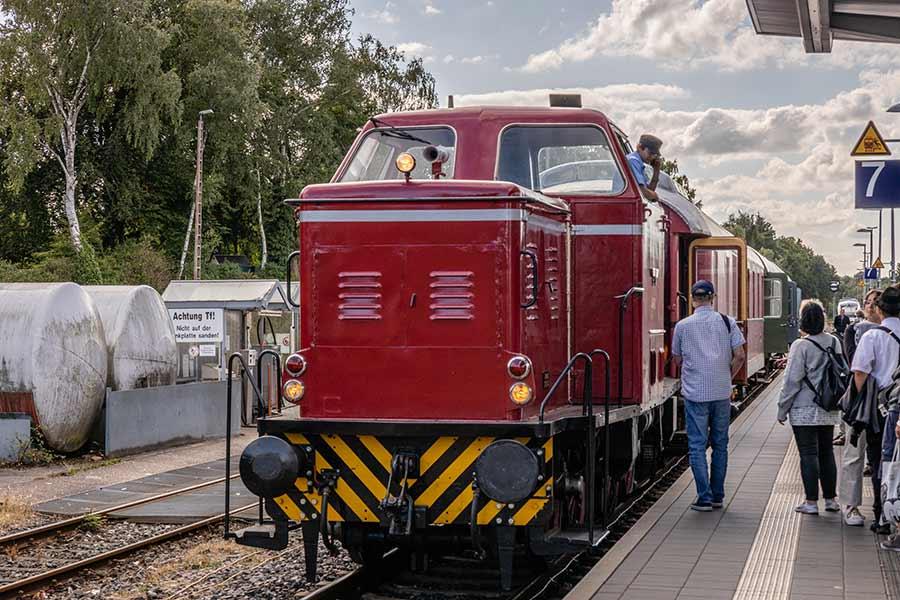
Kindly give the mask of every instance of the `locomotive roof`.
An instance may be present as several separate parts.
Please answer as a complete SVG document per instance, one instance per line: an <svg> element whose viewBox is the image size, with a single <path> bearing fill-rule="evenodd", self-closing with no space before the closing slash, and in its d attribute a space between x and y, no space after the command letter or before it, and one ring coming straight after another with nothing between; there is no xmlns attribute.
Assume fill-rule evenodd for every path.
<svg viewBox="0 0 900 600"><path fill-rule="evenodd" d="M715 221L695 204L681 194L667 173L660 172L659 186L656 191L662 204L667 207L683 220L691 233L712 237L732 237L731 233Z"/></svg>
<svg viewBox="0 0 900 600"><path fill-rule="evenodd" d="M567 122L580 122L604 125L609 122L605 114L596 109L540 106L492 106L479 105L454 108L444 108L377 114L375 119L394 125L428 124L451 123L455 121L466 120L519 122L524 121L552 124L563 119ZM366 125L375 127L371 120Z"/></svg>
<svg viewBox="0 0 900 600"><path fill-rule="evenodd" d="M555 212L570 213L569 205L565 201L532 191L513 183L501 181L444 179L438 180L413 180L408 182L400 180L330 183L308 185L302 191L299 199L285 199L286 204L295 205L308 203L331 202L384 201L447 200L498 200L521 199Z"/></svg>

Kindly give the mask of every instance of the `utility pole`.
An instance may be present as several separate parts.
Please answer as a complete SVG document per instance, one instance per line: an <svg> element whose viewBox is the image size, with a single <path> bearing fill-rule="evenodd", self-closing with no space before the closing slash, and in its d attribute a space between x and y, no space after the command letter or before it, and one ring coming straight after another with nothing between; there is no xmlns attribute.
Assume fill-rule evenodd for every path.
<svg viewBox="0 0 900 600"><path fill-rule="evenodd" d="M214 114L210 108L199 112L197 131L196 165L195 182L195 202L194 225L195 236L194 251L194 280L201 280L202 213L202 185L203 155L205 143L204 122L204 116Z"/></svg>

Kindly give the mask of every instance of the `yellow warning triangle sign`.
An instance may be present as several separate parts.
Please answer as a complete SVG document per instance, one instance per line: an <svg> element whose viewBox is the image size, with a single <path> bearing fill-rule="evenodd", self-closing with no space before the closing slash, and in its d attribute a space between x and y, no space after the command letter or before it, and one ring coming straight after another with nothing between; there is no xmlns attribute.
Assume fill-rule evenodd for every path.
<svg viewBox="0 0 900 600"><path fill-rule="evenodd" d="M874 269L882 269L885 267L882 261L879 256L873 264L871 268Z"/></svg>
<svg viewBox="0 0 900 600"><path fill-rule="evenodd" d="M881 134L878 131L873 121L869 121L863 133L854 147L851 156L867 156L890 155L891 153Z"/></svg>

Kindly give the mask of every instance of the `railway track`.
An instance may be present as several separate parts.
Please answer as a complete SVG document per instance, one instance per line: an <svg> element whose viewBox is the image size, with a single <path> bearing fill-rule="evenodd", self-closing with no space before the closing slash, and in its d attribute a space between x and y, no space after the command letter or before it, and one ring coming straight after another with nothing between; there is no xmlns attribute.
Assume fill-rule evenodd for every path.
<svg viewBox="0 0 900 600"><path fill-rule="evenodd" d="M689 466L686 453L668 461L653 480L644 485L638 493L625 501L617 510L617 515L609 526L609 534L596 550L572 555L561 556L544 566L538 574L515 581L513 592L503 592L498 589L499 571L493 563L472 557L448 557L435 560L429 567L427 573L415 572L404 568L404 556L397 549L385 556L385 563L376 570L363 566L305 596L304 600L446 600L555 600L565 595L665 492ZM773 381L778 370L755 384L748 392L740 406L742 411ZM517 561L525 561L526 557L517 557ZM520 575L525 569L517 570Z"/></svg>
<svg viewBox="0 0 900 600"><path fill-rule="evenodd" d="M0 536L0 550L11 562L0 567L0 597L7 597L18 592L30 591L131 553L170 541L217 523L225 518L225 512L181 526L155 527L137 527L139 538L95 553L81 553L78 537L84 537L85 546L91 544L91 537L96 537L98 529L123 527L123 522L107 522L102 517L130 508L171 498L236 478L235 474L121 504L75 517ZM229 510L231 516L258 506L257 501ZM28 566L21 563L32 559L39 566ZM144 529L148 535L139 535ZM54 544L57 539L62 543Z"/></svg>

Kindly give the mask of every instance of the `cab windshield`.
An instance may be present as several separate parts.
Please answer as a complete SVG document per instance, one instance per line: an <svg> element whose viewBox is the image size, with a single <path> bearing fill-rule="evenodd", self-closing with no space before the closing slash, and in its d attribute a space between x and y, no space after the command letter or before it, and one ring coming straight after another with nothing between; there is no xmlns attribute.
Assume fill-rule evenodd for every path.
<svg viewBox="0 0 900 600"><path fill-rule="evenodd" d="M516 183L524 187L545 193L614 195L624 191L625 180L613 156L608 139L603 130L594 125L527 125L507 127L501 135L497 179Z"/></svg>
<svg viewBox="0 0 900 600"><path fill-rule="evenodd" d="M455 162L455 150L456 138L453 130L447 127L394 127L392 128L376 128L369 131L359 145L348 166L340 178L340 182L378 181L404 179L403 174L396 169L395 160L400 153L407 152L415 158L416 165L410 176L416 179L432 179L432 165L423 158L423 150L430 145L447 152L449 159L443 166L444 177L453 178Z"/></svg>

